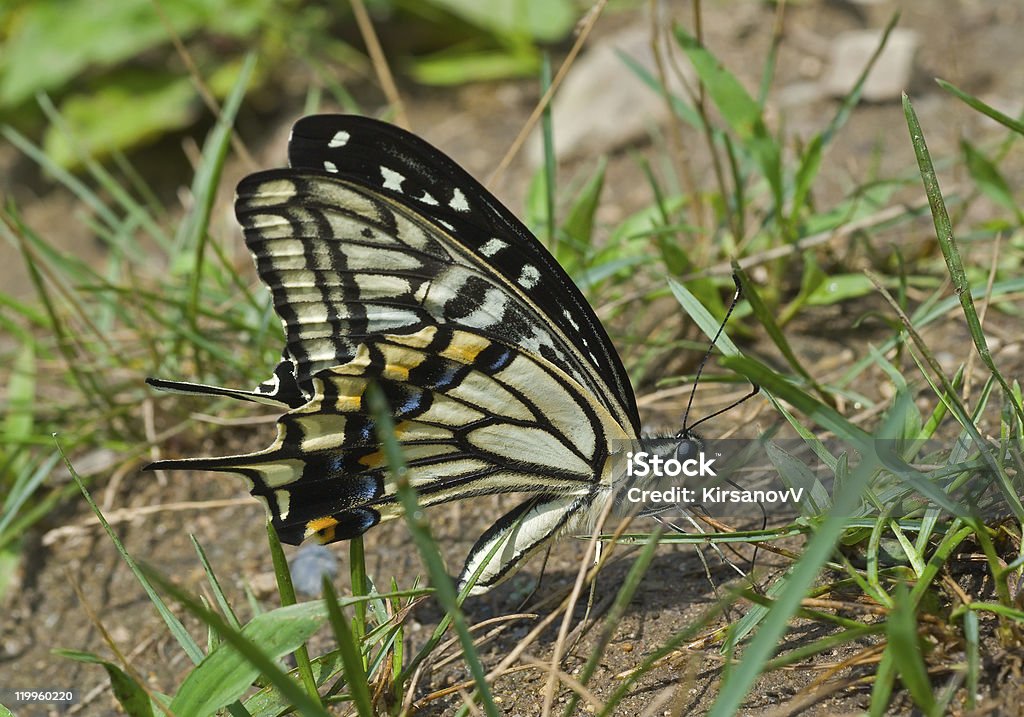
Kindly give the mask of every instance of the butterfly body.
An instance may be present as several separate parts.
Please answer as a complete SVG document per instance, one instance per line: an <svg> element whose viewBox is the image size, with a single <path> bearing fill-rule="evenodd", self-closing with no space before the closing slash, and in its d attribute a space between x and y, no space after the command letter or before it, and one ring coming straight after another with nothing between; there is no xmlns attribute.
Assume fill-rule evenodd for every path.
<svg viewBox="0 0 1024 717"><path fill-rule="evenodd" d="M470 552L461 579L479 573L474 592L482 592L504 578L557 534L591 525L613 492L623 484L623 457L639 440L640 423L634 396L623 367L605 331L574 283L545 249L509 211L442 152L398 128L363 117L326 115L300 119L289 143L290 168L260 172L241 181L235 207L260 277L270 290L287 337L283 358L271 378L252 391L152 379L156 387L270 403L285 408L270 448L247 455L159 461L150 468L199 469L242 474L265 505L282 541L295 544L309 537L325 542L351 538L402 513L364 393L374 383L384 392L411 481L424 507L478 495L525 492L530 497L487 530Z"/></svg>

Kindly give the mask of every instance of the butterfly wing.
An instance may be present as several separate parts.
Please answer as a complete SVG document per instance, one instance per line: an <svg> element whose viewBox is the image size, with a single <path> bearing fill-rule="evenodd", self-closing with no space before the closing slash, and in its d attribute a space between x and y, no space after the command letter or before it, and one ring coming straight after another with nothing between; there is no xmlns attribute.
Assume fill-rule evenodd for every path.
<svg viewBox="0 0 1024 717"><path fill-rule="evenodd" d="M269 449L243 456L158 462L151 468L191 468L240 473L249 480L284 541L297 543L311 534L326 542L354 537L400 510L362 394L368 382L377 382L387 395L412 481L426 505L482 494L528 491L532 497L493 526L474 546L462 578L481 568L478 591L492 585L559 531L584 518L596 495L606 488L609 446L637 435L639 423L634 396L614 348L577 288L549 254L505 208L445 155L408 133L364 117L320 116L298 122L289 147L292 169L256 173L239 184L236 210L261 278L268 286L287 335L284 357L271 379L252 392L165 381L153 384L178 390L276 402L291 408L279 421L277 440ZM484 567L492 547L498 556Z"/></svg>
<svg viewBox="0 0 1024 717"><path fill-rule="evenodd" d="M504 286L542 317L546 331L561 338L590 375L584 383L604 402L617 404L611 412L639 435L640 423L635 397L624 367L605 330L575 283L547 250L509 210L452 159L422 139L398 127L366 117L342 115L314 115L300 119L293 128L288 149L291 168L313 170L368 187L381 197L408 208L446 232L448 239L474 258L488 276L502 277ZM527 329L498 321L489 328L503 332L512 343L531 340Z"/></svg>
<svg viewBox="0 0 1024 717"><path fill-rule="evenodd" d="M503 550L485 566L476 583L476 592L488 589L555 534L581 516L609 484L612 476L596 475L594 466L609 470L609 447L628 439L627 433L579 383L551 363L511 346L462 330L438 324L411 333L380 335L359 345L351 361L320 371L311 378L312 395L308 402L279 418L277 440L266 450L244 455L156 462L150 468L196 469L240 474L250 482L252 494L262 500L282 541L296 545L310 536L326 543L358 536L380 521L400 515L397 488L376 435L376 421L364 397L370 383L378 385L385 396L408 469L406 475L425 506L473 496L524 491L534 496L491 528L472 550L463 579L479 568L495 543L504 542Z"/></svg>

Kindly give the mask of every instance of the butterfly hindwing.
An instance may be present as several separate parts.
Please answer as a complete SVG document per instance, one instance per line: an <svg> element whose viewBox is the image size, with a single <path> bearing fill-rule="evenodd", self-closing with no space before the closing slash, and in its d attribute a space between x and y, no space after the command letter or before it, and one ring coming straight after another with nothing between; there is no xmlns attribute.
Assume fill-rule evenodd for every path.
<svg viewBox="0 0 1024 717"><path fill-rule="evenodd" d="M548 528L561 528L602 489L592 467L607 465L609 443L627 437L618 424L574 379L546 362L516 349L461 330L432 326L411 334L387 335L359 346L351 360L313 375L311 400L278 419L278 439L266 450L239 456L157 462L152 468L188 468L240 474L250 482L253 495L263 500L282 541L295 544L311 536L325 543L355 537L381 520L399 516L397 489L378 440L375 418L368 408L365 393L372 382L383 390L408 469L406 474L424 506L480 495L516 492L549 495L549 500L530 500L530 511L518 508L494 525L478 542L466 565L475 569L496 542L505 542L501 553L479 577L478 592L498 580L552 536ZM560 520L551 507L563 505L572 508Z"/></svg>

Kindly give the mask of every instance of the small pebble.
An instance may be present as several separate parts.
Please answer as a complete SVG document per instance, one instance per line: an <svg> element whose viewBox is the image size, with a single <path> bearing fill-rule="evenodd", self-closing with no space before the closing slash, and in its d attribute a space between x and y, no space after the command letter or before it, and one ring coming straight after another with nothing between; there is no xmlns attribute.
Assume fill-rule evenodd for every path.
<svg viewBox="0 0 1024 717"><path fill-rule="evenodd" d="M310 596L319 596L321 591L323 576L327 576L333 581L338 572L338 560L334 553L323 545L314 543L301 546L290 562L293 586L297 592Z"/></svg>

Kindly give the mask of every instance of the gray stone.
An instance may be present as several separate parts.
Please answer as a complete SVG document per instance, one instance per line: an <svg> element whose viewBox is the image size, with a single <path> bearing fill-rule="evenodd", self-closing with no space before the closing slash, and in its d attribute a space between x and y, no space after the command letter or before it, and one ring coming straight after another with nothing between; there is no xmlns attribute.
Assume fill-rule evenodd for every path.
<svg viewBox="0 0 1024 717"><path fill-rule="evenodd" d="M555 97L552 106L555 149L560 160L601 154L643 139L650 129L664 123L668 119L669 111L665 99L638 78L620 55L625 55L656 76L657 66L651 44L650 29L646 26L635 26L603 39L576 62ZM678 53L670 60L666 46L674 44L670 36L663 35L661 49L670 91L678 95L684 93L680 74L686 75L686 82L694 84L693 72L687 60ZM536 167L542 160L542 147L539 132L535 132L528 149L528 156Z"/></svg>
<svg viewBox="0 0 1024 717"><path fill-rule="evenodd" d="M918 42L918 35L912 30L896 29L891 34L884 50L876 62L863 87L862 96L866 100L880 102L896 100L907 86L911 78L913 58ZM821 84L828 94L839 97L849 93L881 41L883 32L879 30L847 31L836 37L831 49L831 55Z"/></svg>

